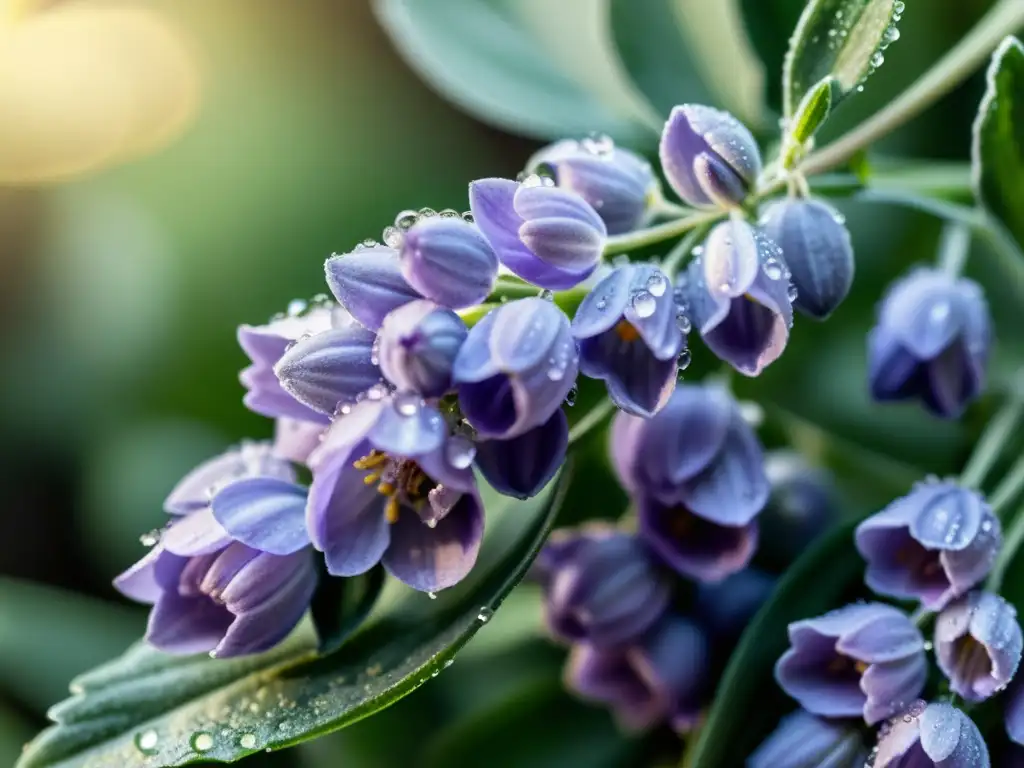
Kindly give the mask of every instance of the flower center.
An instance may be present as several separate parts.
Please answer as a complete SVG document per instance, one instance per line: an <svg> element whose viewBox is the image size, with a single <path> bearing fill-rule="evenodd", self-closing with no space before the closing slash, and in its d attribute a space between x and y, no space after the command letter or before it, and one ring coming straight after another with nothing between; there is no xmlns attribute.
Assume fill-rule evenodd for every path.
<svg viewBox="0 0 1024 768"><path fill-rule="evenodd" d="M388 499L385 509L385 516L389 523L397 522L401 505L404 504L419 512L427 500L429 491L433 485L427 475L414 461L406 459L395 459L383 452L373 449L369 454L353 462L353 467L367 472L363 479L365 485L377 485L377 491Z"/></svg>
<svg viewBox="0 0 1024 768"><path fill-rule="evenodd" d="M867 664L861 661L855 661L849 657L838 655L828 664L828 672L838 675L842 675L853 671L860 675L864 674L868 667Z"/></svg>
<svg viewBox="0 0 1024 768"><path fill-rule="evenodd" d="M614 328L615 333L621 341L628 343L635 341L639 338L639 332L636 327L626 320L621 320Z"/></svg>

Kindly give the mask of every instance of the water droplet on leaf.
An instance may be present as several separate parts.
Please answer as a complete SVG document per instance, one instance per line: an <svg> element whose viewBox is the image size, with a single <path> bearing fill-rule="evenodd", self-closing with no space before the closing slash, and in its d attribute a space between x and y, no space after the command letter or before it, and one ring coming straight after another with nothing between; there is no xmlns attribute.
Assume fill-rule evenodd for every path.
<svg viewBox="0 0 1024 768"><path fill-rule="evenodd" d="M197 731L191 736L190 744L193 750L200 753L206 752L213 748L214 744L213 736L209 733L204 731Z"/></svg>

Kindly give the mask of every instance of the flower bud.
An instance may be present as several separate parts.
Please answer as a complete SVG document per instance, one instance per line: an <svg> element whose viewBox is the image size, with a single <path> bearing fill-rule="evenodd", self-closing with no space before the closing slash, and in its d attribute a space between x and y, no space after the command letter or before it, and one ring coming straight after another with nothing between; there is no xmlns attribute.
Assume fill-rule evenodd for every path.
<svg viewBox="0 0 1024 768"><path fill-rule="evenodd" d="M926 706L916 705L899 717L895 717L880 730L878 746L874 754L873 768L982 768L990 768L991 762L987 746L978 728L970 718L960 710L945 702L936 702Z"/></svg>
<svg viewBox="0 0 1024 768"><path fill-rule="evenodd" d="M662 133L659 153L663 169L671 186L684 201L695 207L733 207L743 202L761 170L761 156L756 142L749 130L730 114L707 106L690 104L674 107Z"/></svg>
<svg viewBox="0 0 1024 768"><path fill-rule="evenodd" d="M827 318L846 297L851 287L854 275L854 260L851 239L841 214L829 205L819 200L787 199L772 203L764 211L759 224L767 236L781 248L784 260L791 272L791 281L798 291L792 306L805 315L821 320Z"/></svg>
<svg viewBox="0 0 1024 768"><path fill-rule="evenodd" d="M587 278L595 269L602 255L607 235L605 224L596 211L580 196L574 192L549 186L537 175L521 184L503 179L483 179L470 184L470 202L475 221L495 251L501 263L521 278L546 289L561 290L573 287Z"/></svg>
<svg viewBox="0 0 1024 768"><path fill-rule="evenodd" d="M455 309L472 306L484 300L492 290L497 276L498 260L491 246L475 225L456 218L431 217L422 219L405 233L400 253L402 273L408 283L425 297L441 305Z"/></svg>
<svg viewBox="0 0 1024 768"><path fill-rule="evenodd" d="M792 321L792 308L787 270L780 249L759 231L737 218L718 224L711 232L705 244L703 254L690 263L680 289L688 303L693 323L712 352L744 375L756 376L781 355L787 342Z"/></svg>
<svg viewBox="0 0 1024 768"><path fill-rule="evenodd" d="M578 365L578 355L566 316L554 303L541 298L527 298L504 304L490 312L472 328L455 361L453 380L458 386L460 407L465 418L482 436L503 439L519 436L544 423L557 411L575 383Z"/></svg>
<svg viewBox="0 0 1024 768"><path fill-rule="evenodd" d="M399 390L416 392L426 397L440 397L451 387L454 361L468 333L465 324L455 312L426 300L416 300L396 309L385 318L377 338L379 363L384 374Z"/></svg>
<svg viewBox="0 0 1024 768"><path fill-rule="evenodd" d="M303 339L292 345L279 360L274 370L284 389L298 401L322 414L332 415L340 403L352 401L379 381L380 373L372 354L375 334L367 329L354 325L347 328L329 330Z"/></svg>
<svg viewBox="0 0 1024 768"><path fill-rule="evenodd" d="M529 498L540 492L555 475L564 462L568 445L568 423L564 411L559 409L544 423L519 436L506 440L485 440L476 445L476 465L492 487L501 494L523 499Z"/></svg>
<svg viewBox="0 0 1024 768"><path fill-rule="evenodd" d="M1015 608L998 595L986 592L973 592L955 601L940 613L935 626L935 648L938 665L950 682L950 690L968 702L980 702L1006 688L1016 672L1020 662L1024 640Z"/></svg>
<svg viewBox="0 0 1024 768"><path fill-rule="evenodd" d="M918 269L894 284L883 299L877 324L868 335L868 376L872 396L879 401L900 401L918 397L930 412L944 418L958 418L964 410L983 390L991 337L991 320L983 294L977 284L965 278L954 278L941 271L930 269Z"/></svg>
<svg viewBox="0 0 1024 768"><path fill-rule="evenodd" d="M576 193L592 206L605 223L609 235L616 235L631 231L639 226L646 212L649 199L658 183L649 163L638 155L626 149L614 146L609 138L583 140L563 140L546 147L532 157L527 167L532 172L550 172L559 187Z"/></svg>
<svg viewBox="0 0 1024 768"><path fill-rule="evenodd" d="M384 246L358 249L350 253L332 256L325 263L326 280L333 294L341 305L362 325L371 330L378 330L385 316L392 310L421 296L410 286L403 275L397 252L392 248Z"/></svg>

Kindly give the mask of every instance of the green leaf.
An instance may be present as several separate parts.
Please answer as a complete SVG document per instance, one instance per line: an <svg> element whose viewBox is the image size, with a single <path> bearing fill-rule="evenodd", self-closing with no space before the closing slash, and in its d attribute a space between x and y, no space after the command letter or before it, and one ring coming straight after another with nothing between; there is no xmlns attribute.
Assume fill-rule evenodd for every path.
<svg viewBox="0 0 1024 768"><path fill-rule="evenodd" d="M311 616L319 642L318 649L321 654L329 654L340 648L349 637L359 628L370 613L384 585L385 572L382 566L378 565L365 574L349 578L332 577L322 568L320 581L311 603Z"/></svg>
<svg viewBox="0 0 1024 768"><path fill-rule="evenodd" d="M30 744L17 768L67 767L118 768L185 765L205 760L230 762L257 751L279 749L343 727L394 703L440 672L484 624L526 572L549 531L571 473L566 469L542 494L526 503L485 493L490 532L472 576L434 600L408 590L333 655L317 657L311 632L300 631L270 654L233 660L168 656L140 644L112 663L84 675L72 684L73 696L51 711L57 723Z"/></svg>
<svg viewBox="0 0 1024 768"><path fill-rule="evenodd" d="M771 597L747 627L719 683L714 701L705 725L687 753L684 764L701 768L732 768L743 765L746 757L772 728L780 712L792 706L773 680L774 663L788 647L787 625L791 622L820 614L840 606L848 595L863 580L864 564L853 544L853 523L839 527L813 545L781 579Z"/></svg>
<svg viewBox="0 0 1024 768"><path fill-rule="evenodd" d="M1024 46L1015 37L1007 37L993 55L987 76L987 87L974 125L973 148L973 172L977 199L998 223L1012 234L1019 247L1024 248L1024 128Z"/></svg>
<svg viewBox="0 0 1024 768"><path fill-rule="evenodd" d="M602 4L588 0L560 0L557 18L543 24L542 8L513 0L374 0L376 14L407 62L437 91L480 120L511 131L543 139L600 131L623 143L650 147L656 138L657 118L628 82L610 50L604 50L605 36L601 23Z"/></svg>
<svg viewBox="0 0 1024 768"><path fill-rule="evenodd" d="M607 0L610 25L619 56L633 80L662 116L667 116L672 107L687 102L716 103L755 126L761 121L764 78L764 68L747 42L736 0L718 0L714 3L697 4L684 0Z"/></svg>
<svg viewBox="0 0 1024 768"><path fill-rule="evenodd" d="M791 40L783 70L783 102L785 116L792 117L808 92L826 77L834 76L837 86L833 92L833 107L854 90L884 61L883 50L898 37L896 26L903 8L902 0L811 0L804 9Z"/></svg>
<svg viewBox="0 0 1024 768"><path fill-rule="evenodd" d="M802 145L810 139L824 123L830 113L832 105L832 93L838 86L836 79L830 76L821 81L805 95L791 121L790 134L797 144Z"/></svg>

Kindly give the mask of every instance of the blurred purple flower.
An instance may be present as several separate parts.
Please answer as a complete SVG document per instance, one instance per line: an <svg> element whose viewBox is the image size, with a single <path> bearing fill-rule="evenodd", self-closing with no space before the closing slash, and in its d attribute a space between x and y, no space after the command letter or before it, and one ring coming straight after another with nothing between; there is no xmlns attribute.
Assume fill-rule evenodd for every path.
<svg viewBox="0 0 1024 768"><path fill-rule="evenodd" d="M1005 689L1013 678L1020 663L1024 639L1015 608L998 595L981 591L970 593L950 604L939 614L935 627L935 648L937 664L950 682L950 690L970 703L982 701Z"/></svg>
<svg viewBox="0 0 1024 768"><path fill-rule="evenodd" d="M499 266L495 252L477 226L459 218L429 217L421 219L404 233L400 252L401 270L406 282L425 297L443 306L456 309L472 306L484 300L493 289Z"/></svg>
<svg viewBox="0 0 1024 768"><path fill-rule="evenodd" d="M868 335L868 377L872 396L878 401L899 401L918 397L928 410L940 417L957 418L983 390L991 340L991 320L985 299L978 285L967 278L954 278L939 270L919 268L894 283L883 298L877 324Z"/></svg>
<svg viewBox="0 0 1024 768"><path fill-rule="evenodd" d="M669 603L670 586L665 573L661 571L641 541L635 536L604 525L595 524L576 530L556 531L551 537L539 562L545 594L545 617L548 629L556 639L570 643L585 643L597 649L605 649L632 643L664 615Z"/></svg>
<svg viewBox="0 0 1024 768"><path fill-rule="evenodd" d="M400 390L415 392L427 397L440 397L450 389L455 358L468 334L465 324L455 312L425 300L416 300L393 310L384 320L378 336L377 352L381 369L388 380Z"/></svg>
<svg viewBox="0 0 1024 768"><path fill-rule="evenodd" d="M466 438L450 434L445 420L434 407L417 398L406 395L384 398L372 390L369 398L352 407L351 412L336 419L309 460L314 476L304 517L313 545L325 554L328 572L339 577L364 573L380 561L391 574L418 591L436 591L454 585L467 574L475 562L484 530L483 509L472 472L473 446Z"/></svg>
<svg viewBox="0 0 1024 768"><path fill-rule="evenodd" d="M900 717L896 717L881 730L872 768L989 768L991 764L987 747L977 727L966 714L946 702L937 702L924 706L922 701Z"/></svg>
<svg viewBox="0 0 1024 768"><path fill-rule="evenodd" d="M653 627L636 643L621 649L603 651L586 644L574 645L565 673L565 685L583 698L609 705L621 725L630 730L644 730L665 722L681 733L689 731L698 720L701 699L707 685L708 642L697 625L680 617L669 615Z"/></svg>
<svg viewBox="0 0 1024 768"><path fill-rule="evenodd" d="M857 729L841 722L821 719L801 709L783 718L776 730L767 738L749 758L746 764L746 768L864 768L868 757L868 752Z"/></svg>
<svg viewBox="0 0 1024 768"><path fill-rule="evenodd" d="M801 455L793 451L778 450L767 453L765 461L765 471L771 487L771 494L759 521L765 546L774 563L785 568L819 536L838 520L840 504L834 478L823 468L809 465Z"/></svg>
<svg viewBox="0 0 1024 768"><path fill-rule="evenodd" d="M707 345L715 355L744 375L756 376L781 355L786 345L793 317L788 272L780 249L761 232L740 219L736 218L717 224L705 242L703 254L691 262L679 287L688 304L690 317Z"/></svg>
<svg viewBox="0 0 1024 768"><path fill-rule="evenodd" d="M719 640L734 641L738 638L771 594L775 585L775 577L754 568L747 568L715 583L703 583L698 585L695 609L695 617L712 637Z"/></svg>
<svg viewBox="0 0 1024 768"><path fill-rule="evenodd" d="M546 289L561 290L573 287L587 278L597 266L605 245L607 230L600 216L584 199L574 192L546 185L552 181L534 175L523 184L504 179L494 178L476 181L470 184L470 204L476 223L495 250L501 263L521 278Z"/></svg>
<svg viewBox="0 0 1024 768"><path fill-rule="evenodd" d="M729 113L703 105L687 104L674 107L662 133L659 153L662 167L670 185L685 202L695 207L731 207L742 203L761 170L761 157L756 141L748 129Z"/></svg>
<svg viewBox="0 0 1024 768"><path fill-rule="evenodd" d="M899 712L920 694L927 678L928 667L924 652L924 641L918 628L898 609L880 603L852 604L819 617L795 622L789 625L790 648L778 661L775 672L780 687L811 713L828 717L851 717L862 715L870 726Z"/></svg>
<svg viewBox="0 0 1024 768"><path fill-rule="evenodd" d="M475 457L477 467L491 486L501 494L523 499L536 495L551 481L564 462L568 446L568 421L563 410L559 409L545 423L518 436L505 440L483 440L477 443Z"/></svg>
<svg viewBox="0 0 1024 768"><path fill-rule="evenodd" d="M558 409L576 382L578 357L567 317L554 303L541 298L526 298L504 304L490 312L472 328L455 361L453 379L458 386L460 407L467 421L483 436L498 438L516 437L547 422Z"/></svg>
<svg viewBox="0 0 1024 768"><path fill-rule="evenodd" d="M649 416L661 408L674 389L677 377L678 359L686 341L677 324L675 302L669 279L658 267L646 263L618 267L598 283L582 302L572 323L572 331L580 346L580 370L584 375L605 381L610 398L620 409L638 416Z"/></svg>
<svg viewBox="0 0 1024 768"><path fill-rule="evenodd" d="M1005 705L1004 722L1006 733L1013 742L1024 747L1024 680L1017 678L1007 694L1007 700Z"/></svg>
<svg viewBox="0 0 1024 768"><path fill-rule="evenodd" d="M645 215L650 197L657 190L658 182L650 165L645 159L629 150L616 146L608 136L582 140L562 140L544 148L534 155L526 166L533 173L550 173L559 187L576 193L592 206L604 222L611 236L631 231L640 225Z"/></svg>
<svg viewBox="0 0 1024 768"><path fill-rule="evenodd" d="M859 525L856 532L856 546L867 562L866 582L874 592L892 597L919 599L929 610L938 610L954 598L965 593L984 579L989 572L1002 540L1000 525L987 503L976 491L945 481L918 484L908 495L897 500Z"/></svg>

